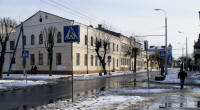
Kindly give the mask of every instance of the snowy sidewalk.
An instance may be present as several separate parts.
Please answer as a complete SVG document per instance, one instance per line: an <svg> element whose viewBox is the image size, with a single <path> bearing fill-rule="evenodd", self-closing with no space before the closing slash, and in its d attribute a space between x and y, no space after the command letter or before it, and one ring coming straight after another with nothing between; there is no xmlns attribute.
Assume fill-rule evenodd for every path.
<svg viewBox="0 0 200 110"><path fill-rule="evenodd" d="M165 80L161 81L157 81L154 79L152 79L149 81L154 82L160 83L171 84L180 84L180 80L177 75L178 75L179 69L174 70L176 71L170 71L172 72L167 75L166 76ZM200 73L198 72L190 71L192 72L188 71L190 72L187 72L187 76L188 75L185 80L185 84L190 85L190 84L193 85L199 85L200 83Z"/></svg>
<svg viewBox="0 0 200 110"><path fill-rule="evenodd" d="M35 75L27 74L27 77L24 76L24 74L10 74L8 77L7 74L3 74L3 80L0 80L0 91L4 91L11 90L18 88L20 88L32 86L45 85L49 83L50 82L61 79L65 78L69 78L72 76L70 75L54 75L50 76L47 74L37 74ZM74 80L84 80L93 79L109 77L119 76L124 75L133 74L132 71L120 71L116 72L112 72L110 76L109 74L100 76L99 75L98 73L90 74L82 74L74 75ZM139 70L141 71L137 71L137 73L145 72L145 70ZM28 80L25 80L26 79Z"/></svg>

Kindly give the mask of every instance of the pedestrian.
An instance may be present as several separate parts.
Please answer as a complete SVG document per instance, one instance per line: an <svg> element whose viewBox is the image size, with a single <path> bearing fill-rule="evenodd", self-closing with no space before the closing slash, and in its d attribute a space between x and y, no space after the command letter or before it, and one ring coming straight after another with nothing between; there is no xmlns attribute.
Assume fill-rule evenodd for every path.
<svg viewBox="0 0 200 110"><path fill-rule="evenodd" d="M37 74L37 66L35 64L34 70L34 74Z"/></svg>
<svg viewBox="0 0 200 110"><path fill-rule="evenodd" d="M180 87L181 85L180 89L183 89L184 85L185 78L187 77L187 72L183 71L183 69L181 67L179 74L178 72L178 77L180 80Z"/></svg>
<svg viewBox="0 0 200 110"><path fill-rule="evenodd" d="M34 72L34 67L32 65L31 69L30 74L31 72L31 76Z"/></svg>

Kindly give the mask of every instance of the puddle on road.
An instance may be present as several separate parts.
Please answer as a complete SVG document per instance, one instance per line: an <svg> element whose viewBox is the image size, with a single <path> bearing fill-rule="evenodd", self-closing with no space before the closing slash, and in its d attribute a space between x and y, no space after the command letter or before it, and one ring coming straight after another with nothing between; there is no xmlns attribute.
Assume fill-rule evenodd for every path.
<svg viewBox="0 0 200 110"><path fill-rule="evenodd" d="M144 104L143 103L143 107L138 110L183 110L188 109L186 110L191 109L200 109L200 94L188 93L184 93L178 92L176 93L168 93L162 94L164 95L160 97L153 101L152 100L148 101Z"/></svg>

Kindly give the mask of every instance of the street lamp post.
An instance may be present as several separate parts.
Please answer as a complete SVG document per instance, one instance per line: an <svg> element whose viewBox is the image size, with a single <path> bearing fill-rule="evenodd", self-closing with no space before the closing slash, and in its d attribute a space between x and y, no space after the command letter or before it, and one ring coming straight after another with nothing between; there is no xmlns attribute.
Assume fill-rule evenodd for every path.
<svg viewBox="0 0 200 110"><path fill-rule="evenodd" d="M165 53L166 51L165 60L165 75L169 74L168 73L167 69L168 67L168 52L167 39L167 14L165 10L161 9L153 9L156 11L160 11L164 12L165 16Z"/></svg>
<svg viewBox="0 0 200 110"><path fill-rule="evenodd" d="M178 31L178 33L181 33L185 35L186 37L186 71L188 71L188 55L187 42L187 36L184 32Z"/></svg>

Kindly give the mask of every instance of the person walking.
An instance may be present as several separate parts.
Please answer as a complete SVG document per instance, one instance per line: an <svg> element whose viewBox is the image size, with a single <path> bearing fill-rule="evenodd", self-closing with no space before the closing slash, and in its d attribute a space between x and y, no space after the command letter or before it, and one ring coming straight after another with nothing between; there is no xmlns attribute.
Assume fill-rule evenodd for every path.
<svg viewBox="0 0 200 110"><path fill-rule="evenodd" d="M31 69L31 73L30 71L31 75L34 74L34 67L32 65Z"/></svg>
<svg viewBox="0 0 200 110"><path fill-rule="evenodd" d="M180 89L183 89L184 85L185 78L187 77L187 72L183 71L182 67L179 73L178 72L178 77L180 80L180 87L181 85Z"/></svg>
<svg viewBox="0 0 200 110"><path fill-rule="evenodd" d="M35 64L34 70L34 74L37 74L37 66Z"/></svg>

